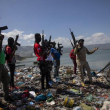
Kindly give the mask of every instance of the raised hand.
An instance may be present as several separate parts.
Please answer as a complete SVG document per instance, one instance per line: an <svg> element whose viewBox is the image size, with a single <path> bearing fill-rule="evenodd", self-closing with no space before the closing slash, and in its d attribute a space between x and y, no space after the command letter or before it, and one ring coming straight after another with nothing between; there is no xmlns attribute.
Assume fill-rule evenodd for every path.
<svg viewBox="0 0 110 110"><path fill-rule="evenodd" d="M100 47L95 47L94 49L95 51Z"/></svg>
<svg viewBox="0 0 110 110"><path fill-rule="evenodd" d="M15 44L14 50L16 51L18 49L16 45Z"/></svg>
<svg viewBox="0 0 110 110"><path fill-rule="evenodd" d="M0 40L3 40L4 39L4 35L0 34Z"/></svg>

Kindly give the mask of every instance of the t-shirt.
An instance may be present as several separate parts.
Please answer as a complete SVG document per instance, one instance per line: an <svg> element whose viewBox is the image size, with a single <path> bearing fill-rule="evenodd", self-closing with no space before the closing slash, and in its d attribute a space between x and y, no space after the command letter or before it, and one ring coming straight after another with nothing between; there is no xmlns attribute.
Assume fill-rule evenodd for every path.
<svg viewBox="0 0 110 110"><path fill-rule="evenodd" d="M5 55L3 51L4 50L1 50L0 57L0 64L5 64Z"/></svg>
<svg viewBox="0 0 110 110"><path fill-rule="evenodd" d="M70 58L74 60L76 60L76 55L74 55L74 49L72 49L70 53Z"/></svg>
<svg viewBox="0 0 110 110"><path fill-rule="evenodd" d="M60 60L60 53L56 50L57 49L51 48L50 52L54 54L55 58L58 60ZM54 57L53 60L55 60Z"/></svg>
<svg viewBox="0 0 110 110"><path fill-rule="evenodd" d="M95 52L94 50L90 51L88 51L88 49L84 46L80 49L80 48L79 46L78 49L79 49L81 50L78 52L76 52L76 48L74 49L74 53L76 53L76 60L79 61L86 61L86 53L89 54L91 54Z"/></svg>
<svg viewBox="0 0 110 110"><path fill-rule="evenodd" d="M13 58L9 58L7 59L7 63L15 64L14 63L16 62L15 57L14 55ZM9 55L12 54L12 50L11 47L7 46L6 48L6 52L8 56Z"/></svg>
<svg viewBox="0 0 110 110"><path fill-rule="evenodd" d="M37 43L35 43L34 46L34 50L35 54L37 57L37 61L45 61L44 56L43 57L38 54L41 52L42 52L42 50L41 46Z"/></svg>
<svg viewBox="0 0 110 110"><path fill-rule="evenodd" d="M52 59L51 52L47 57L46 61L52 61Z"/></svg>

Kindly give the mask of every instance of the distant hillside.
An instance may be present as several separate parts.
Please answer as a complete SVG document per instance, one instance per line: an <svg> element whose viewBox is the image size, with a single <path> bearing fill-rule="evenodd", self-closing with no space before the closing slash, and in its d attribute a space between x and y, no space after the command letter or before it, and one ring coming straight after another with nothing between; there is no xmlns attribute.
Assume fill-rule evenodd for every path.
<svg viewBox="0 0 110 110"><path fill-rule="evenodd" d="M21 56L22 57L33 57L34 53L33 48L33 46L22 46L18 47L18 50L16 52L16 54ZM93 47L99 47L100 50L109 49L110 49L110 43L106 43L108 44L99 44L89 45L85 46L89 49L87 50L91 50L95 48ZM69 53L70 52L72 48L63 48L63 53Z"/></svg>
<svg viewBox="0 0 110 110"><path fill-rule="evenodd" d="M16 52L16 54L21 56L24 57L33 57L33 46L22 46L18 47L18 50Z"/></svg>
<svg viewBox="0 0 110 110"><path fill-rule="evenodd" d="M99 51L100 50L110 49L110 43L106 43L108 44L97 44L91 45L87 45L85 46L89 49L87 50L92 50L96 47L99 47ZM64 48L63 51L63 53L69 53L70 52L72 48Z"/></svg>
<svg viewBox="0 0 110 110"><path fill-rule="evenodd" d="M18 55L15 55L15 59L18 60L24 60L25 58Z"/></svg>
<svg viewBox="0 0 110 110"><path fill-rule="evenodd" d="M95 47L99 47L100 50L110 49L110 43L105 43L107 44L99 44L89 45L85 46L89 49L93 49Z"/></svg>

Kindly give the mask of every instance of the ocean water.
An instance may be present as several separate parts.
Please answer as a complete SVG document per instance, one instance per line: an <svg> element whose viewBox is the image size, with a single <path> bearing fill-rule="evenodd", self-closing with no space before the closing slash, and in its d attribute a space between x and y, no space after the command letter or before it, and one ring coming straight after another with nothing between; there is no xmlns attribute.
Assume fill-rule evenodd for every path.
<svg viewBox="0 0 110 110"><path fill-rule="evenodd" d="M96 70L101 69L109 62L110 62L110 50L98 50L94 53L89 55L87 55L87 60L89 64L91 69L98 69ZM63 54L61 57L61 65L72 66L73 66L72 60L70 59L69 54L68 52L67 54ZM18 61L16 64L18 65L25 64L26 67L32 66L34 61L36 61L37 57L32 57L34 58L28 58L22 61Z"/></svg>

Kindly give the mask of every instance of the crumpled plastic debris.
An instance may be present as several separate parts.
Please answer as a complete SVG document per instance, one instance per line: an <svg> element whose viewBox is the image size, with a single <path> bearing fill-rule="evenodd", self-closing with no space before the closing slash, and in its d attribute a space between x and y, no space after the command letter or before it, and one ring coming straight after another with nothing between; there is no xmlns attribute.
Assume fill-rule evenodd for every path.
<svg viewBox="0 0 110 110"><path fill-rule="evenodd" d="M110 101L104 101L102 108L99 110L110 110Z"/></svg>
<svg viewBox="0 0 110 110"><path fill-rule="evenodd" d="M6 104L10 109L11 110L41 110L45 109L50 110L54 109L61 110L83 110L81 109L88 110L96 110L105 109L107 105L110 100L110 83L109 81L110 75L108 71L101 72L101 74L97 73L97 71L91 71L92 76L93 84L90 84L88 80L88 78L85 74L84 79L85 82L84 87L81 83L81 80L80 75L78 69L77 71L77 75L75 75L72 73L73 69L73 66L60 66L60 68L59 77L55 79L53 77L53 70L51 73L51 77L53 81L50 81L49 83L53 88L42 90L41 89L41 79L40 70L38 67L34 66L33 67L29 67L16 69L15 75L14 81L15 79L15 85L19 87L19 89L14 89L9 92L11 97L12 97L16 100L10 104L6 103ZM0 88L0 103L3 96L3 89L1 85ZM67 69L72 71L70 71L66 72ZM66 103L64 106L64 102ZM105 102L107 103L102 103Z"/></svg>
<svg viewBox="0 0 110 110"><path fill-rule="evenodd" d="M73 108L73 110L82 110L82 108L78 106L78 107Z"/></svg>
<svg viewBox="0 0 110 110"><path fill-rule="evenodd" d="M44 101L48 98L44 95L42 94L40 95L38 95L38 96L34 98L34 100L39 101Z"/></svg>
<svg viewBox="0 0 110 110"><path fill-rule="evenodd" d="M91 106L89 106L83 103L81 103L80 106L83 110L93 110L95 109Z"/></svg>

